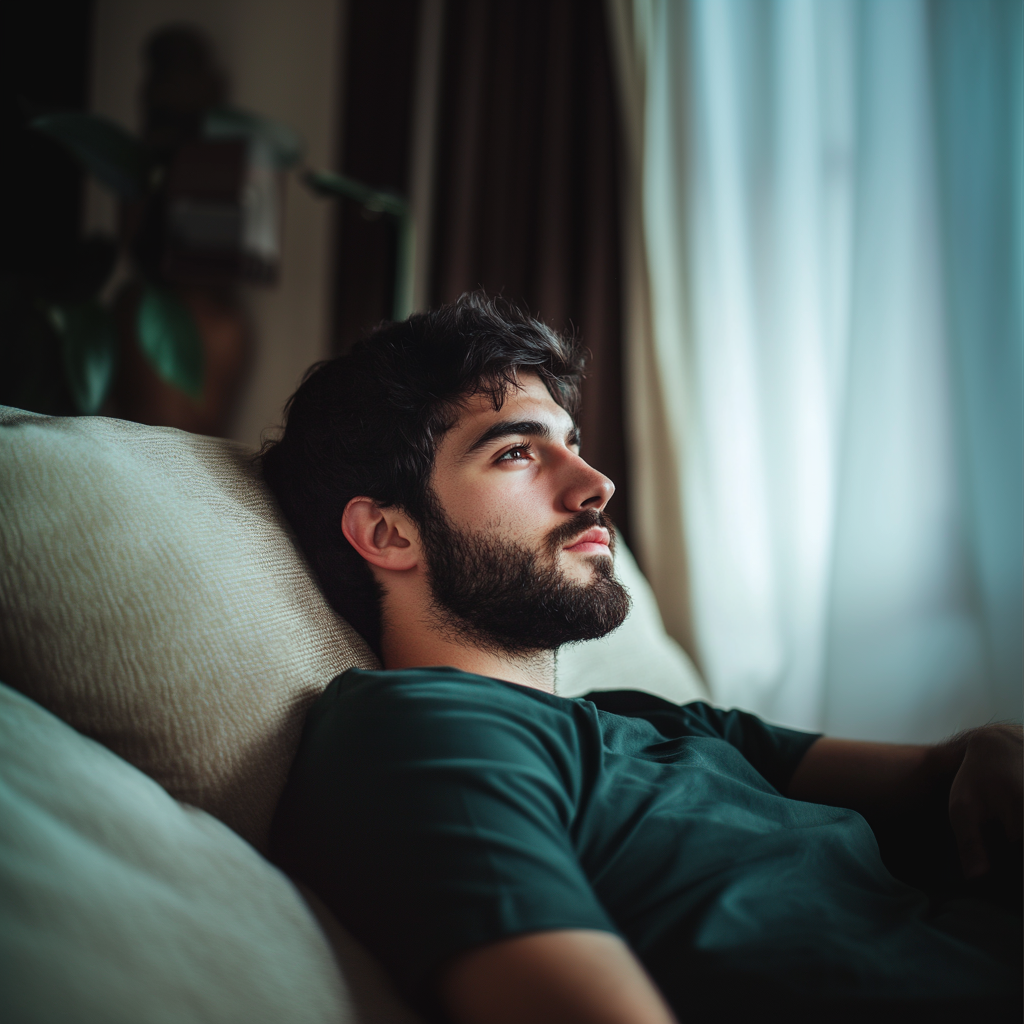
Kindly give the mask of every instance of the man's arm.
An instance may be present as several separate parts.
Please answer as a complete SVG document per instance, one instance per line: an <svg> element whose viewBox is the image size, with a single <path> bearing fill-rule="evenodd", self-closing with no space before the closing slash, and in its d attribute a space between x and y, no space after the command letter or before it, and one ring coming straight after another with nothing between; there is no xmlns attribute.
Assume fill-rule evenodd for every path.
<svg viewBox="0 0 1024 1024"><path fill-rule="evenodd" d="M443 1004L452 1019L460 1024L661 1024L676 1024L676 1019L638 961L623 941L611 933L587 930L553 930L514 937L478 948L456 959L443 974L440 987Z"/></svg>
<svg viewBox="0 0 1024 1024"><path fill-rule="evenodd" d="M902 745L821 738L810 747L794 773L787 794L792 798L846 807L859 811L872 823L893 818L938 795L948 804L948 813L966 877L983 875L991 866L982 833L989 824L998 821L1011 843L1022 840L1022 801L1024 797L1021 726L995 724L958 735L947 742L932 746Z"/></svg>

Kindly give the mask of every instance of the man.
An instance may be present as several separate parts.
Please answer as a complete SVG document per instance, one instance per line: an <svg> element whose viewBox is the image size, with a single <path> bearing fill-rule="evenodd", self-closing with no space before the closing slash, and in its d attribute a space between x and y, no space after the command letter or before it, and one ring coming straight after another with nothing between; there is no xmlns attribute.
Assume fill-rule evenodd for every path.
<svg viewBox="0 0 1024 1024"><path fill-rule="evenodd" d="M555 695L555 653L561 645L606 634L623 621L629 598L612 573L613 530L604 512L614 485L580 458L575 418L583 361L574 346L516 310L471 296L455 305L381 328L346 356L315 368L290 401L283 438L263 451L263 469L330 599L377 650L385 672L350 671L332 682L312 712L273 827L273 853L282 866L308 883L385 966L415 1005L432 1018L469 1022L587 1022L642 1024L758 1016L804 1019L1019 1016L1020 920L1010 912L946 886L946 899L934 899L894 878L881 861L876 838L925 819L933 800L948 808L964 869L970 877L991 874L986 829L1003 829L1013 845L1021 836L1021 736L1019 727L991 726L933 748L845 742L768 726L751 716L620 692L574 701ZM942 883L940 830L934 871L923 880Z"/></svg>

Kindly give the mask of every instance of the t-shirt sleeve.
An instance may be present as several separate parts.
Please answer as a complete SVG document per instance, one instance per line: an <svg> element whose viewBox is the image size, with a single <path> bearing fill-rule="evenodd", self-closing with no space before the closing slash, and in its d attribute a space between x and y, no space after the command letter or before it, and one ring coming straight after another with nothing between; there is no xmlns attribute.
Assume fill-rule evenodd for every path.
<svg viewBox="0 0 1024 1024"><path fill-rule="evenodd" d="M523 933L564 927L616 931L579 865L569 836L581 779L572 754L574 734L558 714L500 684L409 686L340 685L336 682L311 713L273 828L272 853L284 868L310 885L360 941L374 953L413 1001L423 1006L443 964L463 950Z"/></svg>
<svg viewBox="0 0 1024 1024"><path fill-rule="evenodd" d="M724 710L700 701L678 706L655 696L637 691L607 691L588 694L586 699L596 704L599 709L616 714L642 718L653 724L664 736L701 735L722 739L734 746L760 775L780 793L785 794L795 770L811 745L820 737L819 733L803 732L769 724L753 714L735 709Z"/></svg>
<svg viewBox="0 0 1024 1024"><path fill-rule="evenodd" d="M705 724L719 736L738 749L752 766L780 793L786 794L792 777L804 755L821 734L794 730L770 724L750 713L734 709L725 710L697 701L682 708L689 718Z"/></svg>

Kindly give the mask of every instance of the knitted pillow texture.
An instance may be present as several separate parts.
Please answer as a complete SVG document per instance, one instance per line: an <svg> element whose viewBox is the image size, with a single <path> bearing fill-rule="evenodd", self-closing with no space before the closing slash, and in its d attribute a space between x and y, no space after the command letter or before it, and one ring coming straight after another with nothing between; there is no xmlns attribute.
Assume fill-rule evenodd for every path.
<svg viewBox="0 0 1024 1024"><path fill-rule="evenodd" d="M0 407L0 680L23 692L84 734L98 740L161 784L172 796L212 813L260 849L265 849L270 820L296 747L305 711L334 676L352 666L375 668L378 663L359 635L327 605L252 462L252 451L231 442L105 418L49 418Z"/></svg>
<svg viewBox="0 0 1024 1024"><path fill-rule="evenodd" d="M252 451L233 442L106 418L50 418L0 407L0 678L150 775L174 796L220 818L260 849L265 849L269 823L295 750L305 712L331 679L350 667L380 667L363 640L326 603L254 465ZM558 692L569 697L600 689L641 689L680 703L706 697L706 688L684 652L665 633L649 586L624 545L619 545L616 570L633 597L633 609L623 626L605 638L565 647L558 658Z"/></svg>
<svg viewBox="0 0 1024 1024"><path fill-rule="evenodd" d="M615 573L630 594L632 605L630 613L619 628L605 637L563 647L557 654L556 693L566 697L582 696L589 692L625 689L640 690L678 704L710 699L707 687L687 654L665 631L652 589L625 544L618 542L615 556Z"/></svg>

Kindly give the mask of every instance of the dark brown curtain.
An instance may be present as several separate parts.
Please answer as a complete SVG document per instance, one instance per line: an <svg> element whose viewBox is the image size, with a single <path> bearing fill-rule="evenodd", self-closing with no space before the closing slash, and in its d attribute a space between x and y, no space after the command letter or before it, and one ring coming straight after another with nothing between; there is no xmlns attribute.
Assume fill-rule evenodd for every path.
<svg viewBox="0 0 1024 1024"><path fill-rule="evenodd" d="M608 509L629 541L625 444L623 427L618 114L603 3L592 0L447 0L444 11L429 302L437 305L476 287L518 302L560 331L575 331L590 354L581 419L584 457L616 481L617 491ZM370 184L408 192L415 56L421 13L419 0L350 0L346 41L341 170ZM335 300L335 342L339 351L390 313L394 265L394 232L388 222L368 220L353 203L340 205Z"/></svg>
<svg viewBox="0 0 1024 1024"><path fill-rule="evenodd" d="M446 9L439 127L431 295L433 302L451 301L464 291L481 288L519 302L558 330L575 331L590 354L581 419L584 457L616 482L617 492L608 509L629 539L622 387L622 327L620 285L618 112L603 4L588 0L449 0Z"/></svg>
<svg viewBox="0 0 1024 1024"><path fill-rule="evenodd" d="M342 98L343 121L337 169L370 186L408 195L417 32L419 27L420 0L349 0L344 35ZM333 339L335 351L341 352L380 322L391 317L397 249L395 227L387 216L370 214L351 200L339 201L336 217L336 235Z"/></svg>

